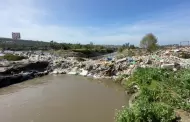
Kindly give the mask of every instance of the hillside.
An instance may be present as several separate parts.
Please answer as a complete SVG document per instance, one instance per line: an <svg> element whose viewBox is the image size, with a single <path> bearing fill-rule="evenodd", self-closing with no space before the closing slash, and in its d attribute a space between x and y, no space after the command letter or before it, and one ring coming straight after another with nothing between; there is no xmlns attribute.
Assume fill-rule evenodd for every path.
<svg viewBox="0 0 190 122"><path fill-rule="evenodd" d="M8 45L13 44L20 45L31 46L40 44L41 45L47 45L50 43L48 42L39 41L27 40L21 40L23 39L18 40L14 40L11 38L6 38L0 37L0 43L3 44L7 44Z"/></svg>

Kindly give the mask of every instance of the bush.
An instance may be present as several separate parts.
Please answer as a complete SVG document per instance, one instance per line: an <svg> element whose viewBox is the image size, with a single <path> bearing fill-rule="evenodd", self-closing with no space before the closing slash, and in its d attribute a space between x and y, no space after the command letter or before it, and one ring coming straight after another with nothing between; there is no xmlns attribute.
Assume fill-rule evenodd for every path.
<svg viewBox="0 0 190 122"><path fill-rule="evenodd" d="M124 49L123 47L120 47L118 50L119 53L122 53Z"/></svg>
<svg viewBox="0 0 190 122"><path fill-rule="evenodd" d="M151 33L147 34L146 34L140 42L140 47L148 49L146 50L150 52L157 50L158 46L157 44L157 40L156 36L155 36Z"/></svg>
<svg viewBox="0 0 190 122"><path fill-rule="evenodd" d="M171 122L175 120L176 119L175 114L173 108L163 103L153 103L151 104L146 101L138 101L134 107L132 108L131 109L126 107L124 108L116 114L116 118L117 122Z"/></svg>
<svg viewBox="0 0 190 122"><path fill-rule="evenodd" d="M136 55L135 54L134 50L130 49L124 49L126 50L122 50L122 52L118 53L116 57L118 58L116 59L124 58L125 57L129 57L127 56L131 57Z"/></svg>
<svg viewBox="0 0 190 122"><path fill-rule="evenodd" d="M189 59L190 58L190 54L185 52L183 52L180 54L180 58Z"/></svg>
<svg viewBox="0 0 190 122"><path fill-rule="evenodd" d="M187 100L189 99L190 95L190 70L184 69L180 70L177 72L170 71L165 69L153 68L138 68L135 73L131 76L127 82L125 82L125 86L127 89L131 89L134 84L135 84L140 88L139 95L135 100L132 107L130 108L124 108L117 113L116 118L117 122L170 122L174 121L175 122L175 118L176 119L174 110L177 109L181 109L186 111L190 111L190 104Z"/></svg>
<svg viewBox="0 0 190 122"><path fill-rule="evenodd" d="M24 59L25 59L27 58L23 56L19 56L11 54L4 54L6 55L2 56L2 58L7 60L10 61L16 61Z"/></svg>
<svg viewBox="0 0 190 122"><path fill-rule="evenodd" d="M71 51L82 53L87 55L92 53L92 51L87 49L74 49Z"/></svg>

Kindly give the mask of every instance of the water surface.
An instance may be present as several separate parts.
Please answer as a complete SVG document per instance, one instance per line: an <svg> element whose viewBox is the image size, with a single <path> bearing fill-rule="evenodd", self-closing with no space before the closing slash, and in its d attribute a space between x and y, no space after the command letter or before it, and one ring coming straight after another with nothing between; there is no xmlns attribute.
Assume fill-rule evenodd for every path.
<svg viewBox="0 0 190 122"><path fill-rule="evenodd" d="M13 85L5 88L0 89L0 113L1 122L114 122L115 109L121 109L121 106L125 105L128 100L121 86L117 85L112 82L108 80L102 82L95 80L88 79L84 77L63 75L54 76L50 75L44 77L35 79L18 84Z"/></svg>

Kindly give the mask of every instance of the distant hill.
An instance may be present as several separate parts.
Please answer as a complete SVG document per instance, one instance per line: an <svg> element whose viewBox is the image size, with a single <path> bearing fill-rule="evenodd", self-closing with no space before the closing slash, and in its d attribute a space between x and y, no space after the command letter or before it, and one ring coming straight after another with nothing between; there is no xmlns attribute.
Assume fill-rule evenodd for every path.
<svg viewBox="0 0 190 122"><path fill-rule="evenodd" d="M48 42L39 41L27 40L21 40L23 39L18 40L14 40L11 38L6 38L0 37L0 43L3 44L8 44L6 45L13 44L20 45L31 46L38 45L38 44L43 45L47 45L50 43Z"/></svg>
<svg viewBox="0 0 190 122"><path fill-rule="evenodd" d="M89 53L94 52L99 52L104 53L102 52L109 53L117 50L118 46L119 45L96 45L84 44L80 44L62 43L58 43L53 41L49 42L40 41L28 40L18 39L20 40L15 40L11 38L6 38L0 37L0 48L3 50L48 50L52 49L57 50L63 49L64 50L71 50L75 52Z"/></svg>

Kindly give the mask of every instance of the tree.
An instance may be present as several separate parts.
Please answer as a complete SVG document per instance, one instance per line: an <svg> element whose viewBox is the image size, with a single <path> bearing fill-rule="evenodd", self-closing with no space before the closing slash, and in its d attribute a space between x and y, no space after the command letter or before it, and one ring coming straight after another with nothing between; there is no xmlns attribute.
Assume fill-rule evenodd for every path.
<svg viewBox="0 0 190 122"><path fill-rule="evenodd" d="M90 45L93 46L94 45L93 42L90 42Z"/></svg>
<svg viewBox="0 0 190 122"><path fill-rule="evenodd" d="M118 52L121 52L119 53L123 52L124 48L123 46L121 47L119 47Z"/></svg>
<svg viewBox="0 0 190 122"><path fill-rule="evenodd" d="M147 33L149 34L146 34L143 38L140 43L140 47L147 49L150 53L151 52L156 49L157 49L157 40L156 36L155 36L151 33Z"/></svg>
<svg viewBox="0 0 190 122"><path fill-rule="evenodd" d="M131 49L135 49L136 48L135 45L130 45L129 48Z"/></svg>
<svg viewBox="0 0 190 122"><path fill-rule="evenodd" d="M53 49L54 47L54 41L52 41L54 40L50 41L50 48Z"/></svg>
<svg viewBox="0 0 190 122"><path fill-rule="evenodd" d="M124 44L123 45L124 48L129 48L130 44L131 43L126 43Z"/></svg>

